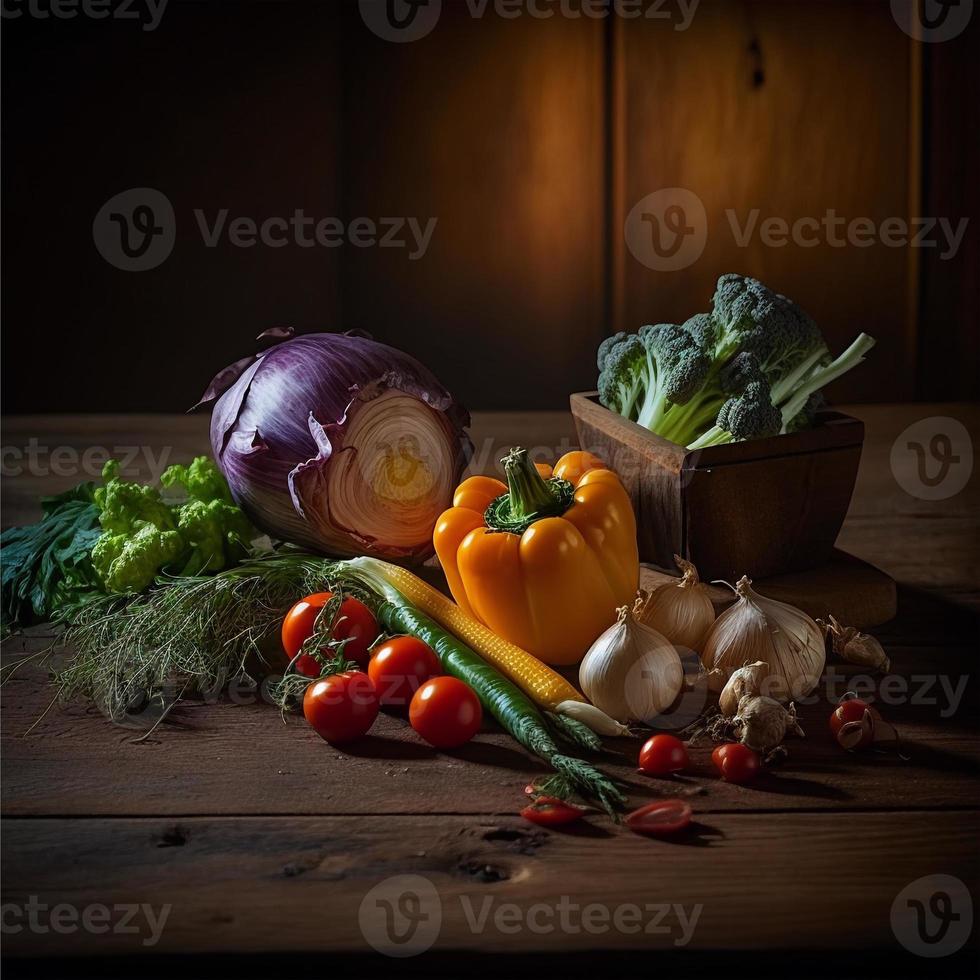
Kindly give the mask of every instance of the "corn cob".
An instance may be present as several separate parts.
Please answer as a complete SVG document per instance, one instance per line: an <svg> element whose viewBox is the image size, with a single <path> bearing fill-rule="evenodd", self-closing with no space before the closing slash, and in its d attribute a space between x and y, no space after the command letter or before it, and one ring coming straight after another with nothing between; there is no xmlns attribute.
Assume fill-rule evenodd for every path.
<svg viewBox="0 0 980 980"><path fill-rule="evenodd" d="M355 569L375 586L381 580L406 600L455 636L524 691L533 701L546 710L570 716L603 735L622 735L626 729L592 705L561 675L529 653L499 636L484 625L467 615L451 600L408 570L373 558L361 557L344 563L349 569Z"/></svg>

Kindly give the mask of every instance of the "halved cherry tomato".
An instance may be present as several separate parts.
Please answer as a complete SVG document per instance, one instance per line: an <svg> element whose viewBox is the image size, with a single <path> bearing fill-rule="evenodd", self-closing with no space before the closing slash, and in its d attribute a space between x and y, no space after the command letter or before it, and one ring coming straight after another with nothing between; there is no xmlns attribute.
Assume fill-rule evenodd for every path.
<svg viewBox="0 0 980 980"><path fill-rule="evenodd" d="M570 823L579 819L587 812L586 808L564 801L557 797L549 796L540 796L520 811L520 816L533 823L544 826L558 826Z"/></svg>
<svg viewBox="0 0 980 980"><path fill-rule="evenodd" d="M330 636L336 640L348 640L343 651L345 657L363 666L368 663L368 648L379 636L379 629L374 616L368 607L354 597L347 597L340 606L336 623ZM331 592L321 592L306 596L291 607L284 620L281 632L283 646L290 661L296 656L305 640L313 634L315 620L325 604L334 596ZM320 676L321 667L314 657L303 654L296 663L295 669L303 675L316 678Z"/></svg>
<svg viewBox="0 0 980 980"><path fill-rule="evenodd" d="M880 714L870 705L861 699L852 697L841 701L830 717L829 725L832 733L837 740L848 749L857 749L867 747L874 742L874 722L880 719ZM853 725L855 726L846 730L843 741L840 733L844 725ZM871 715L866 720L866 715Z"/></svg>
<svg viewBox="0 0 980 980"><path fill-rule="evenodd" d="M677 798L653 802L630 813L624 819L625 824L635 832L653 836L667 836L677 833L690 825L692 818L692 807L686 802Z"/></svg>
<svg viewBox="0 0 980 980"><path fill-rule="evenodd" d="M379 710L379 700L372 681L366 673L359 671L346 671L322 678L310 684L305 691L303 705L304 716L313 729L328 742L338 744L350 741L365 734L375 721Z"/></svg>
<svg viewBox="0 0 980 980"><path fill-rule="evenodd" d="M748 782L755 778L761 769L761 761L759 755L747 746L741 743L729 743L716 747L712 753L712 761L725 781L740 784Z"/></svg>
<svg viewBox="0 0 980 980"><path fill-rule="evenodd" d="M482 722L482 710L478 697L468 685L452 676L439 676L431 679L421 686L412 698L409 711L409 718L412 728L427 742L437 748L455 748L470 740L479 729Z"/></svg>
<svg viewBox="0 0 980 980"><path fill-rule="evenodd" d="M417 690L428 680L442 674L440 661L431 648L421 640L412 636L404 635L388 639L374 651L368 666L368 673L375 685L382 705L391 706L408 706Z"/></svg>
<svg viewBox="0 0 980 980"><path fill-rule="evenodd" d="M656 776L667 776L682 770L688 766L689 759L686 747L680 739L668 734L659 734L650 738L641 749L639 757L639 770L646 774Z"/></svg>

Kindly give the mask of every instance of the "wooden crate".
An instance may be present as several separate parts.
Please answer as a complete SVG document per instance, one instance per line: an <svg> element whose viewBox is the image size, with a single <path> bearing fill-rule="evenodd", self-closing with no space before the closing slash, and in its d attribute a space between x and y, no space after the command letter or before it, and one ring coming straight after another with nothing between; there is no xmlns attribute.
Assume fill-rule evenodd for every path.
<svg viewBox="0 0 980 980"><path fill-rule="evenodd" d="M691 452L604 408L594 392L572 394L571 409L581 445L603 458L617 471L632 496L636 516L641 560L672 570L674 553L695 562L703 579L734 579L746 573L753 579L816 567L829 561L853 492L865 432L862 421L830 411L821 414L819 424L806 431Z"/></svg>

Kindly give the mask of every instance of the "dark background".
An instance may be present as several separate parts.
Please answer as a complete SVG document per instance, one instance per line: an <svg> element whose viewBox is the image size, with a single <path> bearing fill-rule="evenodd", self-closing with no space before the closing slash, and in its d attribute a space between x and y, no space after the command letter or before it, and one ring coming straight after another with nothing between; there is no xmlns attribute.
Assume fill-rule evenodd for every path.
<svg viewBox="0 0 980 980"><path fill-rule="evenodd" d="M3 408L5 412L180 411L193 403L217 368L255 349L254 336L269 326L290 324L301 331L361 328L420 357L473 408L561 408L571 391L594 386L594 347L611 330L684 317L708 307L715 277L730 270L753 274L792 296L817 318L835 349L863 328L880 340L868 364L830 389L839 401L975 398L980 374L977 200L980 13L958 39L917 45L895 25L887 1L702 0L687 31L668 21L552 17L472 18L463 0L444 0L440 22L428 37L405 45L386 42L366 29L355 2L169 2L157 30L148 32L131 20L3 19ZM735 246L723 216L727 208L793 219L834 209L844 217L941 216L971 219L957 256L943 262L936 248ZM439 218L428 254L413 263L402 249L203 245L194 209L262 219L303 210L316 218L396 215ZM637 262L623 245L623 218L643 195L670 185L690 188L705 202L709 220L708 244L700 259L684 271L654 272ZM125 273L107 263L93 246L92 219L110 196L141 185L161 190L174 204L178 237L171 256L155 270Z"/></svg>

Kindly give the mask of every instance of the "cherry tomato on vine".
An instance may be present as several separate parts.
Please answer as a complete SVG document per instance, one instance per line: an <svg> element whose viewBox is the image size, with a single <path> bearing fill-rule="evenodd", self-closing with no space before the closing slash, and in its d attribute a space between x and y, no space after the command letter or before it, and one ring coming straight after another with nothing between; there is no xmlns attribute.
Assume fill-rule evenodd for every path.
<svg viewBox="0 0 980 980"><path fill-rule="evenodd" d="M303 706L304 715L309 724L322 738L333 744L348 742L365 734L375 721L379 710L378 696L368 675L360 671L353 670L330 675L315 681L308 686L304 695Z"/></svg>
<svg viewBox="0 0 980 980"><path fill-rule="evenodd" d="M759 755L747 746L741 743L728 743L716 747L712 753L712 761L725 781L740 784L748 782L755 778L761 769L761 761Z"/></svg>
<svg viewBox="0 0 980 980"><path fill-rule="evenodd" d="M837 740L841 741L840 732L843 726L855 723L865 723L865 714L870 714L870 724L861 724L856 730L849 730L850 738L846 740L845 748L854 749L863 748L874 743L874 727L873 722L880 719L880 714L868 703L858 698L850 698L840 702L830 717L829 724L831 732Z"/></svg>
<svg viewBox="0 0 980 980"><path fill-rule="evenodd" d="M349 639L343 651L345 657L363 666L368 663L368 648L379 636L379 629L374 616L368 607L355 597L348 597L342 602L332 634L334 640ZM334 596L331 592L321 592L309 595L294 604L285 617L281 632L283 647L290 661L296 656L305 640L313 634L315 620L325 604ZM301 674L314 678L320 676L321 667L314 657L303 654L294 667Z"/></svg>
<svg viewBox="0 0 980 980"><path fill-rule="evenodd" d="M681 740L670 734L659 734L650 738L642 747L639 756L639 770L646 774L656 776L667 776L685 769L689 763L687 749Z"/></svg>
<svg viewBox="0 0 980 980"><path fill-rule="evenodd" d="M586 808L572 804L553 796L539 796L534 801L520 811L520 816L533 823L544 826L558 826L568 824L581 818L586 811Z"/></svg>
<svg viewBox="0 0 980 980"><path fill-rule="evenodd" d="M437 748L455 748L470 740L479 729L482 721L482 710L478 697L468 685L452 676L439 676L431 679L422 685L414 695L410 704L409 718L412 728L427 742Z"/></svg>
<svg viewBox="0 0 980 980"><path fill-rule="evenodd" d="M669 799L654 802L628 814L624 819L625 824L635 832L652 836L670 836L688 827L692 819L692 808L687 802L677 799Z"/></svg>
<svg viewBox="0 0 980 980"><path fill-rule="evenodd" d="M391 638L375 649L368 666L368 672L378 692L381 704L388 706L408 706L417 690L427 681L442 674L440 661L432 649L420 639L405 635Z"/></svg>

